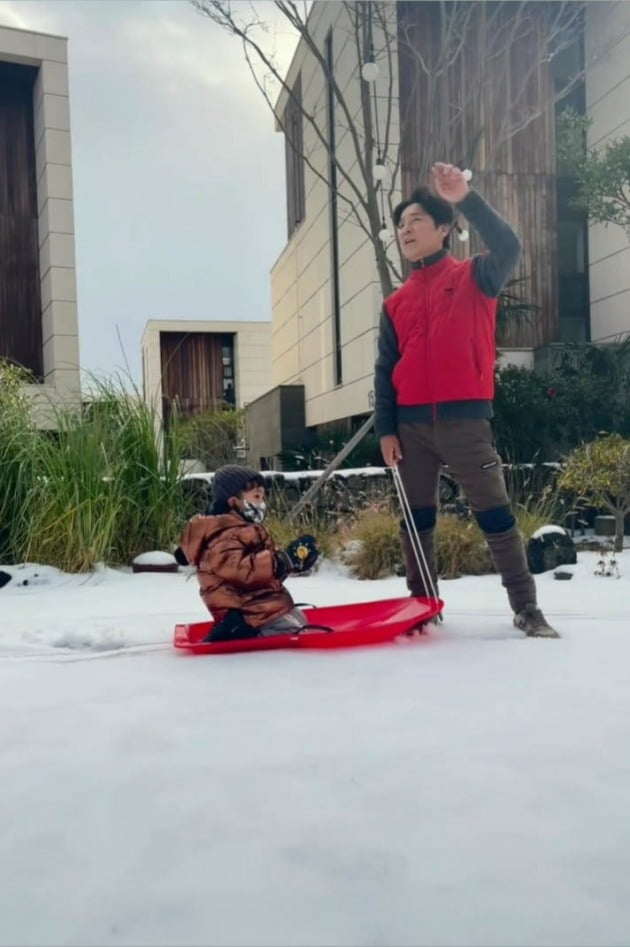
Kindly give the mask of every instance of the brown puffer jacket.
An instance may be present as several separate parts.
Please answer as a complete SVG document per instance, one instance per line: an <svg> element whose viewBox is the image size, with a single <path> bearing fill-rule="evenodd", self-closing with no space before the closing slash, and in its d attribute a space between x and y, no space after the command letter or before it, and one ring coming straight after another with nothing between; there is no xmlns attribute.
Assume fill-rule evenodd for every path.
<svg viewBox="0 0 630 947"><path fill-rule="evenodd" d="M249 626L257 628L289 612L294 606L293 598L274 574L274 554L276 547L269 533L263 526L246 522L238 513L230 512L225 514L193 517L185 526L180 545L190 564L197 566L201 597L215 620L220 621L229 609L239 609Z"/></svg>

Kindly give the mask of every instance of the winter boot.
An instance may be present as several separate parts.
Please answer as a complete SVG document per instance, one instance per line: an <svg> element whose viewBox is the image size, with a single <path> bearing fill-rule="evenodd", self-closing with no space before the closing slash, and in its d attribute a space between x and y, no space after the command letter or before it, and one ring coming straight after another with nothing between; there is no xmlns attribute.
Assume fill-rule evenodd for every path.
<svg viewBox="0 0 630 947"><path fill-rule="evenodd" d="M490 550L495 567L501 578L513 612L518 615L525 608L528 603L536 602L536 591L535 582L529 570L524 544L518 528L514 526L508 530L498 533L483 533Z"/></svg>
<svg viewBox="0 0 630 947"><path fill-rule="evenodd" d="M431 591L425 588L425 583L421 574L408 531L403 527L400 532L400 538L403 554L407 587L412 596L431 597ZM417 532L433 583L436 595L439 595L435 559L434 536L434 528Z"/></svg>
<svg viewBox="0 0 630 947"><path fill-rule="evenodd" d="M549 625L540 609L533 603L528 603L523 609L514 616L513 624L517 628L525 632L528 637L560 638L558 632Z"/></svg>

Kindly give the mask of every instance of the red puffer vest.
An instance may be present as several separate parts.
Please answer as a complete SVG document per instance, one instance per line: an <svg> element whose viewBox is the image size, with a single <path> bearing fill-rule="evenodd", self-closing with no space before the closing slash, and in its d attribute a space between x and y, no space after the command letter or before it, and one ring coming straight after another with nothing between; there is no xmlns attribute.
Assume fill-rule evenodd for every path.
<svg viewBox="0 0 630 947"><path fill-rule="evenodd" d="M494 395L495 336L497 299L484 296L474 279L473 260L459 261L448 255L432 265L415 269L404 284L386 300L386 310L392 322L397 338L400 357L394 368L392 379L399 405L418 405L465 400L492 400Z"/></svg>

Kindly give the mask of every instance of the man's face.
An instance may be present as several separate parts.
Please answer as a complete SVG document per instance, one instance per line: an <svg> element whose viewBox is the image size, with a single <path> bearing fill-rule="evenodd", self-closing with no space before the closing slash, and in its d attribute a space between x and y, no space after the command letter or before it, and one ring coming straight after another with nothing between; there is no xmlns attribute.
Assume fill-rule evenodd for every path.
<svg viewBox="0 0 630 947"><path fill-rule="evenodd" d="M439 251L443 245L444 239L450 229L445 225L437 226L432 218L421 205L414 203L405 208L399 221L397 234L402 254L410 262L416 262Z"/></svg>

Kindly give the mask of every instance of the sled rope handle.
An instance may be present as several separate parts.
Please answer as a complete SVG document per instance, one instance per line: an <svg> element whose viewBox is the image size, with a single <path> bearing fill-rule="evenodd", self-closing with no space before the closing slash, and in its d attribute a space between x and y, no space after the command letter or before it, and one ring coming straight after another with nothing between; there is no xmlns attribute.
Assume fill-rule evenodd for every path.
<svg viewBox="0 0 630 947"><path fill-rule="evenodd" d="M394 464L391 469L396 490L414 555L425 589L430 593L430 597L434 600L438 600L437 591L420 540L407 495L398 466Z"/></svg>

